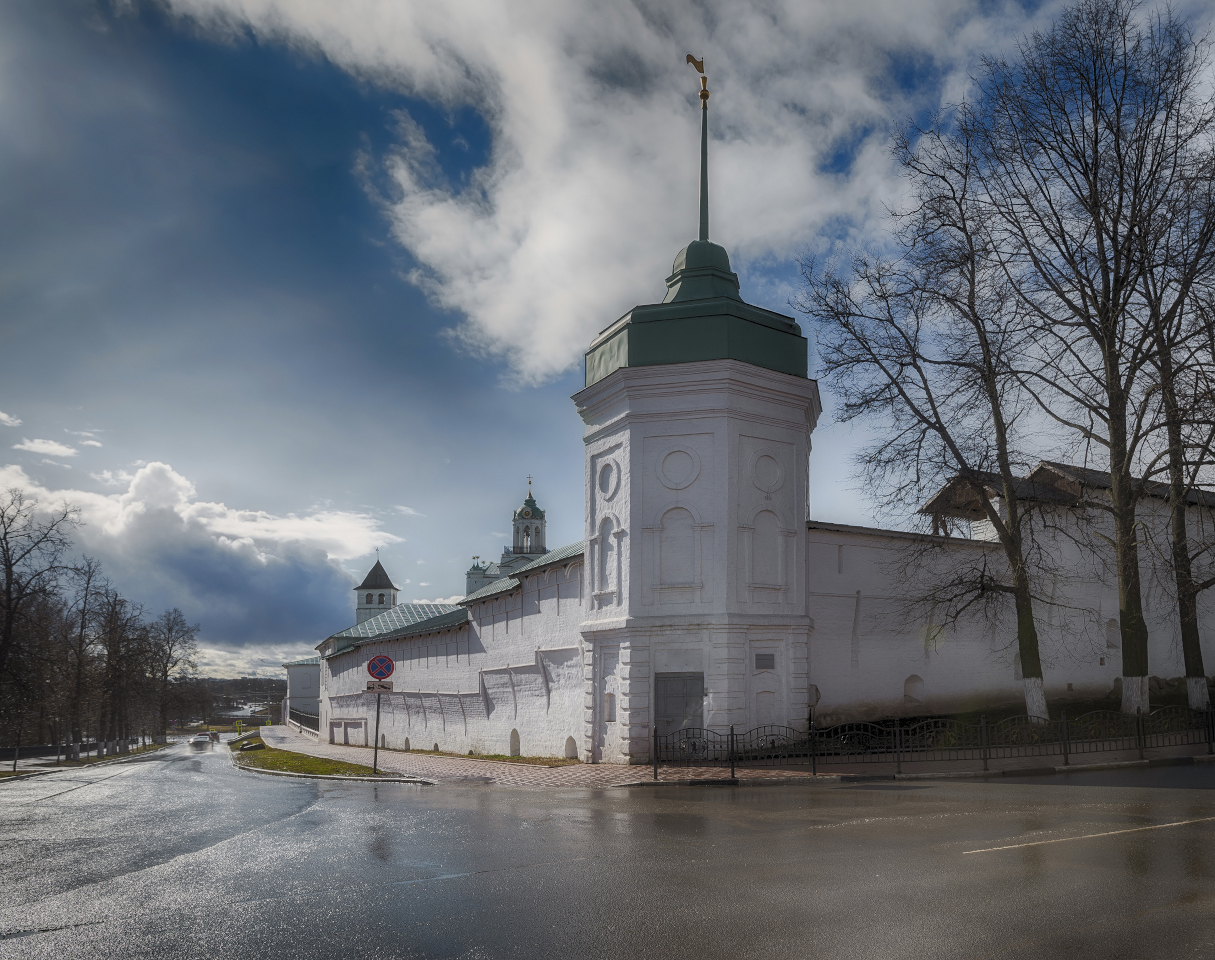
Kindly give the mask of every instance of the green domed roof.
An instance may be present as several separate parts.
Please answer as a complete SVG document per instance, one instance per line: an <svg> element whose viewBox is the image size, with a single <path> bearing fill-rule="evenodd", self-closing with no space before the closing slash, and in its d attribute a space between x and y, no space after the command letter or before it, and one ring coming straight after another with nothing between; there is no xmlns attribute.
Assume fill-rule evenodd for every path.
<svg viewBox="0 0 1215 960"><path fill-rule="evenodd" d="M527 519L536 519L543 520L545 515L543 510L539 508L533 496L529 493L522 505L514 512L514 520Z"/></svg>
<svg viewBox="0 0 1215 960"><path fill-rule="evenodd" d="M666 282L668 288L663 303L722 297L742 302L737 275L731 272L728 254L724 247L707 240L697 240L691 242L679 252L673 264L672 273Z"/></svg>

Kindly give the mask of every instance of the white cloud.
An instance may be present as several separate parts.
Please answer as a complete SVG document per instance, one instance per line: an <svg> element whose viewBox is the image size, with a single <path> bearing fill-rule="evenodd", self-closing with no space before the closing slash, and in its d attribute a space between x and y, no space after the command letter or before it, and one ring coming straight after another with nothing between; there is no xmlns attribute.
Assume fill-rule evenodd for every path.
<svg viewBox="0 0 1215 960"><path fill-rule="evenodd" d="M81 445L86 446L95 447L99 448L103 446L99 441L88 439L81 441Z"/></svg>
<svg viewBox="0 0 1215 960"><path fill-rule="evenodd" d="M133 475L123 470L114 471L106 470L101 470L103 471L90 473L89 476L93 479L103 483L108 486L118 486L129 483L133 479Z"/></svg>
<svg viewBox="0 0 1215 960"><path fill-rule="evenodd" d="M71 465L54 460L43 458L40 463L60 467L71 470Z"/></svg>
<svg viewBox="0 0 1215 960"><path fill-rule="evenodd" d="M462 600L464 595L460 594L445 598L425 599L415 599L411 602L419 604L444 604L453 605Z"/></svg>
<svg viewBox="0 0 1215 960"><path fill-rule="evenodd" d="M417 585L420 587L424 587L432 585L428 582L421 582Z"/></svg>
<svg viewBox="0 0 1215 960"><path fill-rule="evenodd" d="M195 486L166 463L152 462L140 467L134 475L104 471L95 477L107 483L128 482L126 492L107 494L68 489L49 489L32 480L19 466L11 465L0 468L0 488L21 487L47 505L66 501L80 506L83 519L109 537L120 538L139 518L159 510L175 514L183 528L195 528L211 537L213 542L229 548L253 551L264 560L279 546L294 544L321 550L333 561L365 556L378 547L401 542L401 538L381 530L378 521L369 514L336 510L318 510L306 515L275 515L266 511L235 509L224 504L196 500Z"/></svg>
<svg viewBox="0 0 1215 960"><path fill-rule="evenodd" d="M65 457L75 456L78 452L75 448L55 441L43 439L37 439L31 440L24 437L21 443L13 445L13 449L26 451L50 456Z"/></svg>
<svg viewBox="0 0 1215 960"><path fill-rule="evenodd" d="M0 425L14 427L19 426L24 422L20 419L0 411Z"/></svg>
<svg viewBox="0 0 1215 960"><path fill-rule="evenodd" d="M521 382L542 381L576 365L591 336L633 305L660 299L668 266L696 229L699 104L695 72L683 61L688 49L705 57L711 92L711 236L728 247L740 272L790 261L825 231L849 237L872 230L898 189L884 142L887 126L964 91L976 52L997 49L1032 26L1017 3L981 5L971 0L840 2L833 0L673 2L656 5L610 2L467 4L364 0L170 0L173 8L234 39L250 28L262 42L281 41L324 55L354 74L452 109L470 106L482 114L494 138L489 162L460 185L444 180L435 146L407 113L398 117L398 149L388 157L361 160L369 183L385 169L395 188L383 200L397 238L419 265L411 277L438 305L465 317L453 334L471 350L507 359ZM743 290L750 300L780 308L791 291L753 276ZM853 157L846 176L824 168L841 149ZM919 87L891 76L895 64L928 77Z"/></svg>
<svg viewBox="0 0 1215 960"><path fill-rule="evenodd" d="M411 516L424 517L425 515L407 506L401 505L395 505L395 509L404 515Z"/></svg>

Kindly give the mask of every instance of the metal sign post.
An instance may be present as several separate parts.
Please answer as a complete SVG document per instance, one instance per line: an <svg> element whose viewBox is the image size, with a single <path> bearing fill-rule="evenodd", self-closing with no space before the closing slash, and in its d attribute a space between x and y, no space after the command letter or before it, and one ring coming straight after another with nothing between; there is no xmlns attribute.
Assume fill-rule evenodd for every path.
<svg viewBox="0 0 1215 960"><path fill-rule="evenodd" d="M373 755L373 774L378 776L378 755L381 694L377 692L376 699L376 716L374 740Z"/></svg>
<svg viewBox="0 0 1215 960"><path fill-rule="evenodd" d="M373 774L378 774L378 758L381 697L383 692L392 692L393 684L387 678L391 676L395 668L393 660L386 656L380 655L372 658L368 663L368 672L374 679L367 681L367 691L376 693L376 715L373 754Z"/></svg>

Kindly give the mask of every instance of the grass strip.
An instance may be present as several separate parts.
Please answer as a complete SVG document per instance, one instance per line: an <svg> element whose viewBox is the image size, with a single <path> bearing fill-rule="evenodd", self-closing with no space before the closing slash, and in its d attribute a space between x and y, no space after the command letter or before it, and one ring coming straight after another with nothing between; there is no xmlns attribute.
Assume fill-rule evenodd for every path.
<svg viewBox="0 0 1215 960"><path fill-rule="evenodd" d="M301 774L375 777L371 767L327 758L312 756L269 747L263 749L245 751L233 750L233 757L239 766ZM401 774L380 772L380 777L399 777Z"/></svg>
<svg viewBox="0 0 1215 960"><path fill-rule="evenodd" d="M406 754L435 757L435 756L459 759L490 760L500 762L553 767L581 764L580 760L576 758L545 757L492 754L457 753L439 750L412 749L406 750L381 746L380 753ZM361 749L370 750L374 748L359 745Z"/></svg>

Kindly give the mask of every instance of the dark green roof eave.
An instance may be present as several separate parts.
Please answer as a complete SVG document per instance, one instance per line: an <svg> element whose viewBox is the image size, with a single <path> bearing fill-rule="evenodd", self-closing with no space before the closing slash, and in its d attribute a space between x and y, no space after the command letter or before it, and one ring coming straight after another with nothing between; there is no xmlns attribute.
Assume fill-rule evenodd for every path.
<svg viewBox="0 0 1215 960"><path fill-rule="evenodd" d="M639 307L595 340L584 356L584 386L590 386L622 367L635 367L730 359L804 379L808 378L807 341L793 320L778 314L719 298L713 301L693 301L692 305L705 306L706 313L683 312L669 316L656 313L690 305L677 303ZM729 308L714 312L707 304L727 304Z"/></svg>
<svg viewBox="0 0 1215 960"><path fill-rule="evenodd" d="M467 608L457 607L443 614L388 632L358 639L335 650L319 659L328 660L352 651L367 644L406 639L411 637L444 631L457 628L468 622L469 618Z"/></svg>
<svg viewBox="0 0 1215 960"><path fill-rule="evenodd" d="M512 576L495 581L470 594L459 601L462 606L502 593L511 591L519 586L519 580Z"/></svg>

